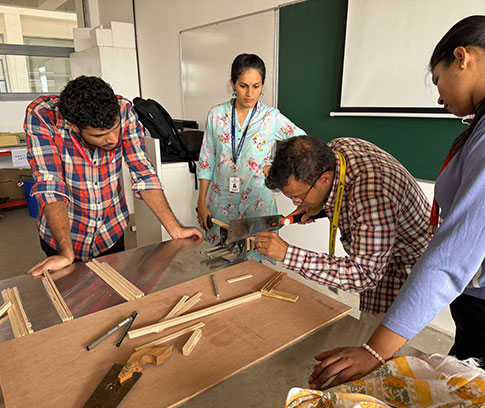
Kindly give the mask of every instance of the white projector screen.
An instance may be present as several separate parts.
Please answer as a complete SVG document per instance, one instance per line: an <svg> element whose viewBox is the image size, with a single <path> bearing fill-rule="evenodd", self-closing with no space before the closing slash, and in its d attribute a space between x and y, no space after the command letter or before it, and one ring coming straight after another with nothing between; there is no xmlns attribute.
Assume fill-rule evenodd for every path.
<svg viewBox="0 0 485 408"><path fill-rule="evenodd" d="M404 111L431 112L440 107L437 102L438 94L428 71L428 64L434 47L444 34L457 22L465 17L476 14L485 14L485 0L348 0L348 7L340 110L351 111Z"/></svg>

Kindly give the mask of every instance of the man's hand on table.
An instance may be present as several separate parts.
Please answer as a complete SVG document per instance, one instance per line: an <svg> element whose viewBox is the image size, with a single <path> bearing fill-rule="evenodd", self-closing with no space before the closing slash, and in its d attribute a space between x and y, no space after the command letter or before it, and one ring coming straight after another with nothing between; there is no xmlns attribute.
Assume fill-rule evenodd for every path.
<svg viewBox="0 0 485 408"><path fill-rule="evenodd" d="M276 261L284 261L289 244L286 242L275 233L266 231L261 233L255 237L255 243L257 251L264 255L268 256Z"/></svg>
<svg viewBox="0 0 485 408"><path fill-rule="evenodd" d="M341 384L348 381L352 381L360 378L366 375L380 365L378 360L362 347L346 347L334 349L314 356L320 363L316 365L308 381L311 389L320 389L330 378L335 377L331 383L325 387L328 388Z"/></svg>
<svg viewBox="0 0 485 408"><path fill-rule="evenodd" d="M202 239L203 237L202 232L198 229L195 227L180 227L170 232L171 237L174 239L181 239L195 237Z"/></svg>
<svg viewBox="0 0 485 408"><path fill-rule="evenodd" d="M55 255L49 257L38 263L28 270L25 274L30 274L33 276L40 276L46 271L50 272L59 270L67 266L72 264L75 258L62 255Z"/></svg>

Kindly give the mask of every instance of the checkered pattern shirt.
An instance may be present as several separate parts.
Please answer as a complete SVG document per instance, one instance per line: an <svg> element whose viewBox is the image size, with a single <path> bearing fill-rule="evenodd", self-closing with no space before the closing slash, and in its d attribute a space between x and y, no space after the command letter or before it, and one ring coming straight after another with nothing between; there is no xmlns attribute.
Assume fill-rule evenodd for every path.
<svg viewBox="0 0 485 408"><path fill-rule="evenodd" d="M317 253L289 245L284 262L284 267L298 272L303 276L319 283L352 292L360 292L360 310L371 313L387 312L416 261L424 251L430 239L428 231L430 211L430 206L424 194L411 174L393 157L376 146L366 141L352 138L340 138L327 143L333 151L337 150L345 156L347 163L344 194L338 226L341 234L341 241L348 256L339 257L325 253ZM331 221L334 213L340 166L337 154L334 183L324 207Z"/></svg>
<svg viewBox="0 0 485 408"><path fill-rule="evenodd" d="M36 196L39 208L38 227L41 238L56 250L56 243L47 224L43 211L46 204L57 201L65 201L67 208L75 257L79 259L89 259L108 249L122 237L129 218L128 211L120 179L121 167L123 157L128 166L132 177L132 187L136 197L140 198L139 191L154 189L161 189L161 184L148 158L142 129L130 102L118 96L120 107L120 132L121 146L115 149L114 159L110 162L110 152L99 148L92 152L80 136L70 129L58 109L58 96L41 96L27 107L24 127L27 137L28 157L36 183L32 188L31 195ZM71 139L71 135L76 138L92 162L100 168L94 166L84 159L75 147Z"/></svg>

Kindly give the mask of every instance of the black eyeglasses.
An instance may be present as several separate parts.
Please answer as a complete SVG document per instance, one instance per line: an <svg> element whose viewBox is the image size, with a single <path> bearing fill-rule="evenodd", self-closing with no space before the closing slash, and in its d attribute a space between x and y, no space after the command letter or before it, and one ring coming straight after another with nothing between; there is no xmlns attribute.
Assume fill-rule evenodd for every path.
<svg viewBox="0 0 485 408"><path fill-rule="evenodd" d="M299 206L300 205L304 202L307 197L309 193L314 187L316 184L316 183L323 173L324 174L327 170L323 170L313 182L308 190L304 193L303 197L293 196L288 196L285 194L289 199L293 201L293 203Z"/></svg>

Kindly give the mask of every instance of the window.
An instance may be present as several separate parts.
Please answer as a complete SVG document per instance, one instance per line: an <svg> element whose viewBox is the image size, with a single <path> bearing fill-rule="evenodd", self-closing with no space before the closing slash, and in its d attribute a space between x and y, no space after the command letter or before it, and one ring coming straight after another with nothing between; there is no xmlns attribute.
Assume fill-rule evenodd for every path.
<svg viewBox="0 0 485 408"><path fill-rule="evenodd" d="M18 7L10 6L14 2L10 1L8 5L2 5L0 1L0 100L30 100L41 94L55 94L60 92L70 78L69 53L74 52L73 45L73 28L77 27L77 17L74 11L74 1L68 1L61 4L62 11L54 10L41 10L36 8Z"/></svg>

